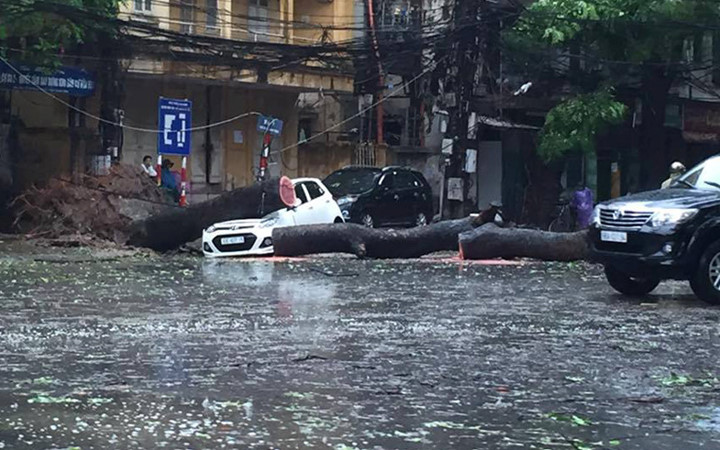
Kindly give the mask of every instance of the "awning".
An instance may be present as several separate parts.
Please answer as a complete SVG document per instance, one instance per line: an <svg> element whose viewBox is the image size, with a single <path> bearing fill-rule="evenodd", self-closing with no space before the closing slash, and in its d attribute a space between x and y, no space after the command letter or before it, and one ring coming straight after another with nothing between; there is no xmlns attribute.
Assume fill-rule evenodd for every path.
<svg viewBox="0 0 720 450"><path fill-rule="evenodd" d="M717 143L720 139L720 103L712 102L687 101L684 105L683 136L687 142L700 143Z"/></svg>

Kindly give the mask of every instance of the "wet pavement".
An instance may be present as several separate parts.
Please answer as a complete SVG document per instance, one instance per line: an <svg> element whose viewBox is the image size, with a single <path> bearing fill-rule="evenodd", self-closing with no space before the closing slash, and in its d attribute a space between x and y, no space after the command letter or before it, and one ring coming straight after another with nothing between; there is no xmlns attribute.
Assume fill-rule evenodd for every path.
<svg viewBox="0 0 720 450"><path fill-rule="evenodd" d="M271 261L253 260L208 261L200 258L145 256L53 258L17 255L0 245L0 448L175 448L488 449L519 448L720 449L719 310L696 301L684 283L663 283L655 295L642 300L627 300L611 292L596 267L577 264L461 264L454 260L368 261L337 257Z"/></svg>

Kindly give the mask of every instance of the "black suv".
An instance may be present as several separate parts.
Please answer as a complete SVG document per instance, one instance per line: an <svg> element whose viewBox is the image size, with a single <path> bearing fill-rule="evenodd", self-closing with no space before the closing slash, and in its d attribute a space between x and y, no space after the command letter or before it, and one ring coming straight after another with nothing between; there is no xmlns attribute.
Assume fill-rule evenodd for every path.
<svg viewBox="0 0 720 450"><path fill-rule="evenodd" d="M590 232L592 257L604 265L606 277L613 288L622 293L636 296L648 294L664 279L689 280L693 290L698 297L711 303L720 304L720 155L707 159L674 181L670 188L631 195L600 204L595 209Z"/></svg>
<svg viewBox="0 0 720 450"><path fill-rule="evenodd" d="M432 190L422 173L411 169L399 167L387 167L383 169L371 167L358 167L350 166L334 172L325 179L324 183L336 199L346 221L358 223L371 227L391 225L414 226L422 226L430 222L433 216Z"/></svg>

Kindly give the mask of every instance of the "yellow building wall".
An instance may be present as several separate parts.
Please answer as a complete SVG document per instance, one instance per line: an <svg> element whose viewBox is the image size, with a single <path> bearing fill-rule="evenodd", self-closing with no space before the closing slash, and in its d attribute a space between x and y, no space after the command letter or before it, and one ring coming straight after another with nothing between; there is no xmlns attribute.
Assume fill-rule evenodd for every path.
<svg viewBox="0 0 720 450"><path fill-rule="evenodd" d="M119 18L126 20L132 17L135 19L144 19L152 23L163 29L170 29L170 24L169 20L170 14L170 2L160 1L162 2L153 1L151 11L149 12L139 12L134 10L134 0L128 0L119 3Z"/></svg>
<svg viewBox="0 0 720 450"><path fill-rule="evenodd" d="M354 9L353 0L336 0L332 3L334 7L335 25L347 28L352 28L365 27L363 20L363 16L357 17L353 17ZM352 40L353 30L334 30L334 42L340 42Z"/></svg>
<svg viewBox="0 0 720 450"><path fill-rule="evenodd" d="M330 27L335 23L335 8L333 3L324 3L317 0L294 0L294 31L295 43L300 45L320 42L323 31L323 26Z"/></svg>
<svg viewBox="0 0 720 450"><path fill-rule="evenodd" d="M333 172L346 166L351 165L354 145L343 143L335 143L331 144L310 142L299 147L299 166L298 177L313 177L323 179Z"/></svg>
<svg viewBox="0 0 720 450"><path fill-rule="evenodd" d="M27 188L33 185L41 185L51 178L56 177L69 178L71 171L71 143L68 125L68 108L57 100L42 92L15 90L11 92L11 113L18 117L20 123L17 128L19 151L16 169L17 180L21 188ZM99 144L97 121L85 116L85 127L78 131L78 141L75 148L81 167L85 162L85 155L98 150ZM99 93L87 98L83 102L76 105L96 115L99 109ZM57 99L68 102L68 95L56 94Z"/></svg>
<svg viewBox="0 0 720 450"><path fill-rule="evenodd" d="M209 123L215 123L250 112L257 112L284 120L283 134L273 140L272 149L274 151L297 143L297 113L295 106L298 93L266 86L259 88L250 88L239 85L203 84L191 81L186 82L139 79L127 79L126 90L134 93L125 100L126 125L154 129L157 125L157 105L159 96L191 100L193 104L193 128L202 127L208 124L208 92L210 107ZM211 184L217 184L224 190L254 184L262 140L261 134L256 131L258 115L249 115L209 130L210 139L213 145L211 179ZM139 165L146 154L157 158L157 134L126 130L124 134L123 162ZM205 145L207 138L206 130L192 131L191 152L188 163L188 177L192 185L203 185L206 181ZM276 164L272 164L269 175L274 176L284 175L297 176L297 148L282 153L283 159L276 152L271 156ZM180 157L166 156L175 163L174 169L180 169Z"/></svg>
<svg viewBox="0 0 720 450"><path fill-rule="evenodd" d="M271 164L269 170L269 176L285 175L291 177L297 176L298 171L296 147L280 152L284 148L297 144L297 112L295 108L297 93L268 89L235 89L227 87L224 93L226 115L230 117L251 111L274 117L284 121L284 125L282 135L274 138L271 147ZM255 182L262 142L263 133L257 131L257 116L252 115L224 128L225 158L225 171L226 189L249 185ZM235 142L236 130L242 133L242 143Z"/></svg>
<svg viewBox="0 0 720 450"><path fill-rule="evenodd" d="M269 174L295 176L313 171L298 167L298 148L293 148L280 154L276 151L297 143L297 111L295 105L299 91L320 90L353 92L353 79L345 75L313 73L309 71L270 72L267 84L251 85L257 80L253 70L247 70L237 77L228 68L210 68L169 60L136 59L129 64L130 73L125 80L125 124L154 130L157 126L157 97L186 98L193 100L193 127L205 125L208 120L208 83L210 87L210 121L215 122L244 112L255 111L280 118L285 122L282 136L275 138L272 145L273 159ZM20 118L19 141L22 151L20 177L24 185L42 182L53 176L65 176L70 174L70 142L67 107L40 92L14 91L12 95L12 112ZM254 183L262 137L255 130L258 117L252 116L211 130L210 135L214 148L211 181L227 189ZM336 0L329 3L316 0L268 0L269 35L266 40L308 44L308 39L316 41L321 37L321 30L290 24L304 20L327 26L353 23L353 0ZM220 35L227 38L252 39L247 31L250 0L218 0ZM180 12L177 2L152 2L151 12L135 12L133 0L120 3L120 18L125 19L144 20L165 29L179 29ZM124 130L123 162L140 165L144 155L157 155L157 133ZM205 183L205 132L194 132L192 139L192 155L188 169L191 183ZM80 145L80 156L100 150L97 122L87 117ZM99 110L99 94L78 105L96 116ZM205 16L200 3L192 21L197 25L194 31L204 33ZM351 30L336 30L331 33L334 42L350 39ZM167 80L166 76L187 77L187 81L180 79ZM138 73L153 74L153 77L139 78ZM308 155L308 159L320 163L315 154ZM180 169L180 158L175 159L176 169ZM67 102L67 96L57 95ZM236 142L238 136L242 136L242 142Z"/></svg>
<svg viewBox="0 0 720 450"><path fill-rule="evenodd" d="M353 0L337 0L330 2L314 0L294 0L294 43L299 45L319 42L323 34L323 27L341 27L345 28L362 27L362 17L355 19L353 15ZM337 43L351 39L353 30L331 30L328 38Z"/></svg>
<svg viewBox="0 0 720 450"><path fill-rule="evenodd" d="M320 1L316 0L267 0L267 7L262 6L267 12L267 34L251 33L249 21L256 15L251 13L251 3L258 6L259 0L218 0L218 19L216 28L208 29L204 1L195 0L190 20L192 33L213 35L240 40L295 43L300 45L319 42L323 33L322 27L345 26L362 26L353 16L353 0ZM151 11L138 11L134 9L134 0L129 0L120 4L120 19L143 20L155 24L161 28L182 31L181 2L161 2L153 1ZM353 30L331 30L329 38L335 43L351 39Z"/></svg>

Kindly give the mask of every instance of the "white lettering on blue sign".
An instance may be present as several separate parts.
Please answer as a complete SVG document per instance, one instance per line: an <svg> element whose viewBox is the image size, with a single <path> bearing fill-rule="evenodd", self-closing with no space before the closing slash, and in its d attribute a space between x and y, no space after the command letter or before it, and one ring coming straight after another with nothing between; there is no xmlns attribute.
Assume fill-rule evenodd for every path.
<svg viewBox="0 0 720 450"><path fill-rule="evenodd" d="M158 105L158 122L160 129L158 136L158 150L160 154L189 155L191 146L190 131L192 124L192 102L161 98Z"/></svg>

